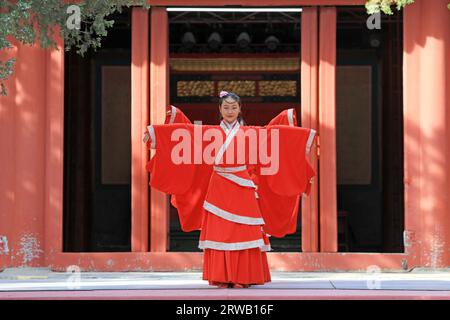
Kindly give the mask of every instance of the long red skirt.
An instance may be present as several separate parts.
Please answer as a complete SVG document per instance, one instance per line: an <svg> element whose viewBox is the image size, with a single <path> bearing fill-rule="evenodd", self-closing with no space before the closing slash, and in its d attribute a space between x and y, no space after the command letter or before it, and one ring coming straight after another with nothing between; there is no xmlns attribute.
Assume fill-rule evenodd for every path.
<svg viewBox="0 0 450 320"><path fill-rule="evenodd" d="M210 285L214 282L247 284L263 284L271 281L270 271L268 265L266 252L261 252L260 248L253 248L244 250L228 251L209 249L210 248L204 249L203 276L203 280L208 280Z"/></svg>

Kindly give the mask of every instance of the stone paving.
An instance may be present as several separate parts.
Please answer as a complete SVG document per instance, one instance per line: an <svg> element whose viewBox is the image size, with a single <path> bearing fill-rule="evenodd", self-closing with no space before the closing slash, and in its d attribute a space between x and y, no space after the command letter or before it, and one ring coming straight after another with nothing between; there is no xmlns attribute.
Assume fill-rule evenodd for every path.
<svg viewBox="0 0 450 320"><path fill-rule="evenodd" d="M343 272L335 273L313 272L271 272L272 282L262 285L255 285L247 289L219 289L202 280L202 272L102 272L70 273L52 272L48 269L42 268L11 268L0 272L0 299L52 297L82 297L95 299L105 297L117 299L125 297L144 298L170 298L179 299L183 298L208 299L214 297L218 299L226 297L258 298L302 298L315 297L330 298L364 296L378 298L385 296L390 297L432 298L434 296L440 299L450 299L450 269L432 270L414 270L409 272L371 273Z"/></svg>

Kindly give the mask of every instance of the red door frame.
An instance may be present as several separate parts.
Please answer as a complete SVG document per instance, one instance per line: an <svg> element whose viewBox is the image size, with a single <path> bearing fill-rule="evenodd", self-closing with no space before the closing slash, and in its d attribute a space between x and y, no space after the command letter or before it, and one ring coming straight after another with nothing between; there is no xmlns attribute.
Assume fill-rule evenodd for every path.
<svg viewBox="0 0 450 320"><path fill-rule="evenodd" d="M336 95L335 90L336 85L335 81L336 63L336 7L324 7L320 9L319 31L320 35L319 46L319 88L318 92L319 100L319 149L321 162L319 166L320 194L320 252L337 252L337 210L336 155L336 104L335 99Z"/></svg>
<svg viewBox="0 0 450 320"><path fill-rule="evenodd" d="M301 61L301 112L302 126L311 128L319 132L318 123L318 101L317 97L318 87L318 14L318 10L316 6L309 8L305 8L302 14L301 39L301 50L302 54ZM319 186L317 176L311 187L311 192L309 197L302 197L302 235L302 252L319 252L318 221L319 213L318 196ZM318 154L313 150L309 155L309 161L315 172L318 172Z"/></svg>
<svg viewBox="0 0 450 320"><path fill-rule="evenodd" d="M167 252L167 232L168 206L166 197L151 191L150 242L150 252L146 252L148 247L146 196L147 192L144 183L148 177L142 171L148 156L140 138L148 116L146 109L150 101L150 122L161 122L164 108L167 103L168 73L166 69L168 52L165 45L151 46L150 67L145 63L147 40L144 29L149 30L148 14L142 9L133 8L132 34L141 40L133 40L132 67L133 100L132 105L133 128L132 139L133 147L132 176L135 180L132 184L132 253L62 253L62 180L63 166L61 158L48 158L46 163L50 173L46 176L46 188L47 192L46 203L47 212L45 222L46 264L54 270L65 270L68 265L78 265L82 270L113 271L147 270L167 271L200 270L202 266L202 253ZM321 157L320 172L335 175L335 159L333 162L334 114L334 107L325 107L329 102L333 105L335 58L335 48L328 41L333 40L336 24L325 19L335 19L335 8L321 8L319 27L332 33L321 33L320 44L314 43L314 36L317 32L317 8L307 6L302 14L304 19L302 49L302 80L311 85L302 86L302 118L307 119L304 125L318 129L321 145ZM317 213L319 189L317 183L313 185L312 196L304 201L302 209L308 214L302 216L304 244L302 253L268 253L270 268L283 271L365 270L368 266L376 265L383 269L401 269L403 260L407 258L408 254L337 253L336 222L336 208L335 201L328 202L323 199L320 203L320 253L317 226L319 221ZM53 94L54 103L50 103L47 131L49 146L58 154L62 155L63 147L63 91ZM158 27L150 28L150 40L154 45L156 40L167 41L167 26L162 28L160 23L167 24L167 14L164 8L152 7L152 26L158 22ZM365 0L291 0L276 2L276 6L291 5L361 5ZM229 1L204 1L194 3L187 1L149 1L153 5L213 5L229 4ZM49 60L53 69L63 70L63 50L51 53ZM336 188L335 180L320 179L321 189L335 194ZM235 1L244 6L273 6L274 2L250 0ZM310 161L317 170L317 155L312 153ZM320 65L316 57L316 49L321 53ZM150 94L145 88L150 79ZM61 70L58 80L64 82ZM54 132L59 132L60 136L54 136Z"/></svg>
<svg viewBox="0 0 450 320"><path fill-rule="evenodd" d="M132 14L132 63L131 68L132 86L131 109L132 115L131 119L132 137L132 184L131 188L132 210L132 231L131 246L132 252L144 252L148 251L149 246L148 235L149 237L148 218L148 172L144 169L149 157L148 151L142 147L141 138L149 121L149 97L148 93L149 81L149 42L149 30L148 25L149 16L147 10L142 10L134 8Z"/></svg>
<svg viewBox="0 0 450 320"><path fill-rule="evenodd" d="M150 38L150 46L151 50L150 59L150 91L150 104L150 122L155 124L164 122L165 114L165 109L169 102L169 47L168 38L169 34L168 25L168 15L166 9L162 7L156 7L151 9ZM166 252L168 248L169 224L169 208L168 197L161 192L151 188L150 203L150 252Z"/></svg>

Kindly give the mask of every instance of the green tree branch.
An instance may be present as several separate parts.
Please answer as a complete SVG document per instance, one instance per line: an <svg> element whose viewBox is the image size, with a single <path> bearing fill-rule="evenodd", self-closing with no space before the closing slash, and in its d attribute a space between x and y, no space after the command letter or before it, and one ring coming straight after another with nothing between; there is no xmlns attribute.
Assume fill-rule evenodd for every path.
<svg viewBox="0 0 450 320"><path fill-rule="evenodd" d="M114 21L107 18L114 13L121 12L124 7L139 6L149 8L145 0L115 0L81 1L70 3L63 0L9 0L0 2L0 50L5 50L12 47L11 38L23 44L30 45L37 43L42 48L56 48L56 32L63 38L66 51L73 50L83 56L91 48L95 50L100 47L102 38L106 37L109 29L114 25ZM6 95L6 88L4 82L13 72L15 57L5 61L0 60L0 95ZM68 21L73 13L68 8L74 5L79 8L80 16L80 28L69 28Z"/></svg>

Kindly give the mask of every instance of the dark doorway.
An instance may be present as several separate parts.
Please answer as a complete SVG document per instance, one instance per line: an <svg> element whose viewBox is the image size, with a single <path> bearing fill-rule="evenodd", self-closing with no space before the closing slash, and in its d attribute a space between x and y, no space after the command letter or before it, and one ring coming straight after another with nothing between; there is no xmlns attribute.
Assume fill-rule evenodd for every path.
<svg viewBox="0 0 450 320"><path fill-rule="evenodd" d="M404 199L403 184L403 110L402 89L403 21L401 12L397 12L392 16L380 15L381 29L371 29L366 26L368 16L364 7L339 7L337 23L337 61L336 82L337 102L336 106L337 148L337 189L339 229L339 251L370 252L403 252Z"/></svg>
<svg viewBox="0 0 450 320"><path fill-rule="evenodd" d="M91 50L82 57L74 52L65 52L65 91L64 174L64 230L63 235L64 251L73 252L88 252L131 251L131 169L130 165L131 149L131 71L130 67L131 57L131 11L125 8L123 13L111 16L115 22L113 28L108 31L108 36L102 40L102 47L95 52Z"/></svg>

